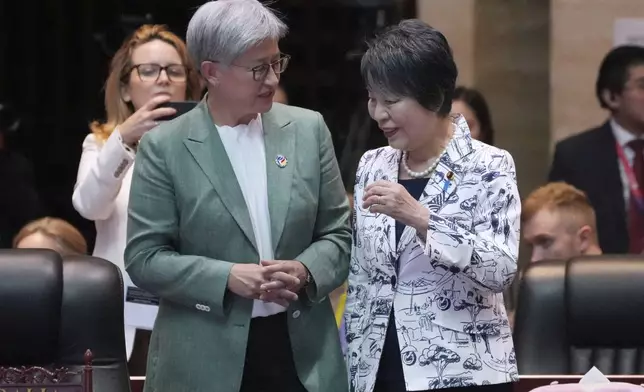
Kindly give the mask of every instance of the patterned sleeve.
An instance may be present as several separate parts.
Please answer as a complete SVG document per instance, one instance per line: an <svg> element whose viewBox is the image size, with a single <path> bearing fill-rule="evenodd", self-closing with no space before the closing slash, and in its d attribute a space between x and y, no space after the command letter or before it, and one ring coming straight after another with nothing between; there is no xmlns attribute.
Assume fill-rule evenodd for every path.
<svg viewBox="0 0 644 392"><path fill-rule="evenodd" d="M426 242L420 241L433 265L441 264L450 268L453 272L463 274L481 289L494 292L502 292L512 283L517 269L521 210L520 199L516 181L515 163L509 153L503 151L503 158L498 166L484 173L481 180L487 184L479 196L473 215L474 219L471 227L465 227L457 220L431 212Z"/></svg>

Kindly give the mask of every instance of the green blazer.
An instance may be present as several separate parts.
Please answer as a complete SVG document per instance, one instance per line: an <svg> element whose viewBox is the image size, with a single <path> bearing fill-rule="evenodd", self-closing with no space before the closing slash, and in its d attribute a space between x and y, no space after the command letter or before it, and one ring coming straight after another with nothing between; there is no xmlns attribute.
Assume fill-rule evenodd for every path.
<svg viewBox="0 0 644 392"><path fill-rule="evenodd" d="M142 139L138 148L131 187L125 258L126 269L135 284L162 298L151 340L145 388L146 392L237 392L240 388L253 301L227 291L227 280L233 263L258 263L259 259L250 219L241 190L207 106L204 100L192 111L147 133ZM320 113L274 103L272 110L262 115L265 138L269 208L275 259L300 260L309 270L315 283L287 310L289 334L299 378L309 392L348 392L348 380L341 351L338 332L328 294L345 281L348 275L351 235L348 224L349 208L328 128ZM288 164L281 169L274 161L279 153L287 158Z"/></svg>

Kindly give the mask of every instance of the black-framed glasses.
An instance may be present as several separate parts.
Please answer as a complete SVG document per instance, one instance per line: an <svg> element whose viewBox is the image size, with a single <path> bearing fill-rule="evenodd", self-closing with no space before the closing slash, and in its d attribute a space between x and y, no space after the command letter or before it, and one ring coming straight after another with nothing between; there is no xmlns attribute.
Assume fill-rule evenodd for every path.
<svg viewBox="0 0 644 392"><path fill-rule="evenodd" d="M178 83L182 83L187 81L188 72L187 67L181 64L171 64L166 66L162 66L158 64L150 63L140 64L132 66L130 72L136 70L140 80L143 82L157 82L161 74L161 71L165 71L168 78L171 82Z"/></svg>
<svg viewBox="0 0 644 392"><path fill-rule="evenodd" d="M276 74L280 74L284 72L289 64L290 56L288 55L282 55L280 58L270 63L264 64L259 65L251 68L234 64L230 65L246 69L248 71L253 73L253 79L256 81L263 81L267 76L271 68Z"/></svg>

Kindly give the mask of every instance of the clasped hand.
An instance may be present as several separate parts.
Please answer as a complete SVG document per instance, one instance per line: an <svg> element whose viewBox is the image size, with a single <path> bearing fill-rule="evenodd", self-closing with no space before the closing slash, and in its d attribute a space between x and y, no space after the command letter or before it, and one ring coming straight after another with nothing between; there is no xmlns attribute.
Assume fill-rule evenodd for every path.
<svg viewBox="0 0 644 392"><path fill-rule="evenodd" d="M251 299L258 299L267 302L272 302L288 308L289 303L298 300L297 294L302 288L306 282L307 270L301 262L290 260L264 260L257 264L236 264L231 268L228 284L228 289L234 293L240 296Z"/></svg>

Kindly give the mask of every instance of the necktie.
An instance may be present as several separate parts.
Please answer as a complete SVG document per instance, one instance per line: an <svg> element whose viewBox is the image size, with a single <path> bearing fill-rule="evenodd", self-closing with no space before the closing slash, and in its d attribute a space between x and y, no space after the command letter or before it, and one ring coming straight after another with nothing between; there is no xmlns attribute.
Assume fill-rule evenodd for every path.
<svg viewBox="0 0 644 392"><path fill-rule="evenodd" d="M644 212L631 192L629 197L628 226L629 237L630 239L629 253L640 254L644 249ZM628 147L634 151L635 155L632 166L634 175L640 189L644 190L644 140L634 140L628 143Z"/></svg>

